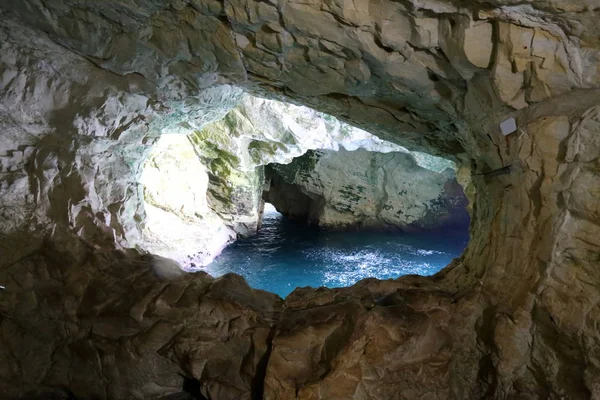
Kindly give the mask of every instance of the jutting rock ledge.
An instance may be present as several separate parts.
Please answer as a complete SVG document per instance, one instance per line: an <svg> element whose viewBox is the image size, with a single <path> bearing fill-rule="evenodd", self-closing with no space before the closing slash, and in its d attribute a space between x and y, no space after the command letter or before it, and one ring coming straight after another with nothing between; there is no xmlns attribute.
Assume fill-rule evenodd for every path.
<svg viewBox="0 0 600 400"><path fill-rule="evenodd" d="M0 286L0 393L5 397L131 399L203 398L212 399L497 399L600 398L600 268L599 156L600 152L600 54L599 7L594 1L456 1L434 0L328 2L175 0L166 1L4 0L0 5ZM216 280L203 274L183 274L172 262L137 251L145 218L139 179L144 158L162 133L192 133L226 114L242 91L310 106L407 148L449 158L459 165L459 179L471 201L471 240L465 253L434 277L407 276L393 281L366 280L344 289L298 289L284 301L271 294L250 289L241 278L230 274ZM517 120L518 132L503 138L497 125L511 116ZM506 175L484 174L510 165Z"/></svg>

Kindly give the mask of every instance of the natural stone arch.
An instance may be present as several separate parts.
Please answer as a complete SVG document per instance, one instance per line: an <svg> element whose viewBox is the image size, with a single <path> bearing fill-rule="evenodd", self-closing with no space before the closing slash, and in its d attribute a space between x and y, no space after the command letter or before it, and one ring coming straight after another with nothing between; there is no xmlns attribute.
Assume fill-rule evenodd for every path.
<svg viewBox="0 0 600 400"><path fill-rule="evenodd" d="M3 127L5 135L3 204L5 244L0 265L10 296L3 299L3 308L23 326L2 319L5 338L17 331L26 336L39 328L23 322L87 296L78 310L88 317L100 318L94 307L96 285L124 295L128 275L110 277L110 265L144 270L121 256L96 255L90 248L128 247L135 237L136 203L122 200L135 198L136 163L162 127L185 129L213 118L208 110L220 111L228 100L209 87L228 82L268 96L282 96L328 112L406 146L452 157L462 164L473 207L472 240L464 256L433 278L406 277L393 282L366 281L352 288L326 291L300 291L287 300L283 316L276 299L250 292L231 298L241 284L231 277L215 283L204 277L192 285L211 288L203 305L235 304L243 315L262 314L255 332L256 354L238 362L251 367L242 375L229 368L234 384L222 385L219 366L207 366L210 377L198 376L210 397L235 398L263 395L267 398L334 398L451 397L565 396L579 399L599 392L596 340L598 273L594 267L598 225L595 199L584 194L596 190L598 76L594 64L598 56L594 9L566 3L524 5L432 3L322 4L174 1L168 6L148 0L140 9L107 2L15 1L3 2L2 62L5 83ZM88 326L72 312L72 330L57 328L60 345L49 335L37 345L64 362L72 349L97 345L98 339L81 334L74 342L72 332ZM31 301L31 294L52 298L35 284L15 289L17 282L36 282L77 267L97 280L53 279L55 290L67 289L63 298L47 303ZM151 274L137 276L149 291L135 290L133 298L152 298L157 293L185 293L192 278L183 276L170 285ZM134 339L143 330L167 342L172 337L148 329L146 323L164 319L164 309L155 305L144 323L144 307L132 302ZM48 385L69 385L88 395L104 385L88 386L68 377L76 363L48 377L42 371L31 380ZM515 116L522 131L504 140L496 125L507 116ZM164 352L172 363L188 346L186 338ZM145 385L125 379L105 392L118 397L120 389ZM54 43L14 21L13 17L47 33ZM141 366L132 364L130 374L155 379ZM476 175L510 165L508 175ZM124 314L118 301L105 306L114 315ZM165 295L159 299L167 305L183 297ZM342 377L352 377L342 393L337 385ZM3 355L21 344L8 339ZM45 238L51 238L53 251L40 249ZM195 308L185 300L179 318ZM112 188L98 196L94 183ZM180 360L188 375L200 373ZM177 378L168 378L165 387L176 388ZM7 372L5 382L24 382ZM291 367L287 354L300 354ZM73 241L73 233L89 246ZM166 362L169 374L178 369ZM18 303L30 308L17 312Z"/></svg>

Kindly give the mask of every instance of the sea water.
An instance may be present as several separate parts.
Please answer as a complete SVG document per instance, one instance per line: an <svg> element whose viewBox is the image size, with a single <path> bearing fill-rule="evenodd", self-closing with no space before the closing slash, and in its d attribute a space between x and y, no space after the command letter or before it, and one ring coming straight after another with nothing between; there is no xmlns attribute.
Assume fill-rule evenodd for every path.
<svg viewBox="0 0 600 400"><path fill-rule="evenodd" d="M468 242L468 232L441 235L358 232L333 232L321 230L287 218L278 213L271 205L267 205L262 226L257 235L250 238L239 240L226 248L214 262L202 269L216 277L232 272L243 276L252 287L273 292L285 297L297 287L338 287L349 286L364 278L394 279L406 274L430 275L437 272L462 253Z"/></svg>

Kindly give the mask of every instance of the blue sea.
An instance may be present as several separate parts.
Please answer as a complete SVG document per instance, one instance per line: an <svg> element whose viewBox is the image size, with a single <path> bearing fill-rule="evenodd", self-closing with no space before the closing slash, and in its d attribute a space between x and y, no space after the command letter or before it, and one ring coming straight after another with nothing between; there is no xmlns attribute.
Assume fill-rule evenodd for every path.
<svg viewBox="0 0 600 400"><path fill-rule="evenodd" d="M441 234L418 234L375 232L334 232L321 230L287 218L278 213L270 204L266 206L262 227L256 236L239 240L227 247L215 261L202 269L216 277L232 272L243 276L252 287L269 291L285 297L297 287L338 287L349 286L364 278L393 279L406 274L430 275L439 271L462 253L468 242L468 232Z"/></svg>

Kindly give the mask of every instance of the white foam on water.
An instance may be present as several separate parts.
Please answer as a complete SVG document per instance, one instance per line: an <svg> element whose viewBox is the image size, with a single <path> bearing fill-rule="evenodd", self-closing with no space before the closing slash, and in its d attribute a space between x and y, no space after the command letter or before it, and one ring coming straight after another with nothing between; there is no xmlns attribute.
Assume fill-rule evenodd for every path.
<svg viewBox="0 0 600 400"><path fill-rule="evenodd" d="M416 252L416 254L421 255L432 255L436 254L439 255L446 254L443 252L433 250L417 249Z"/></svg>

